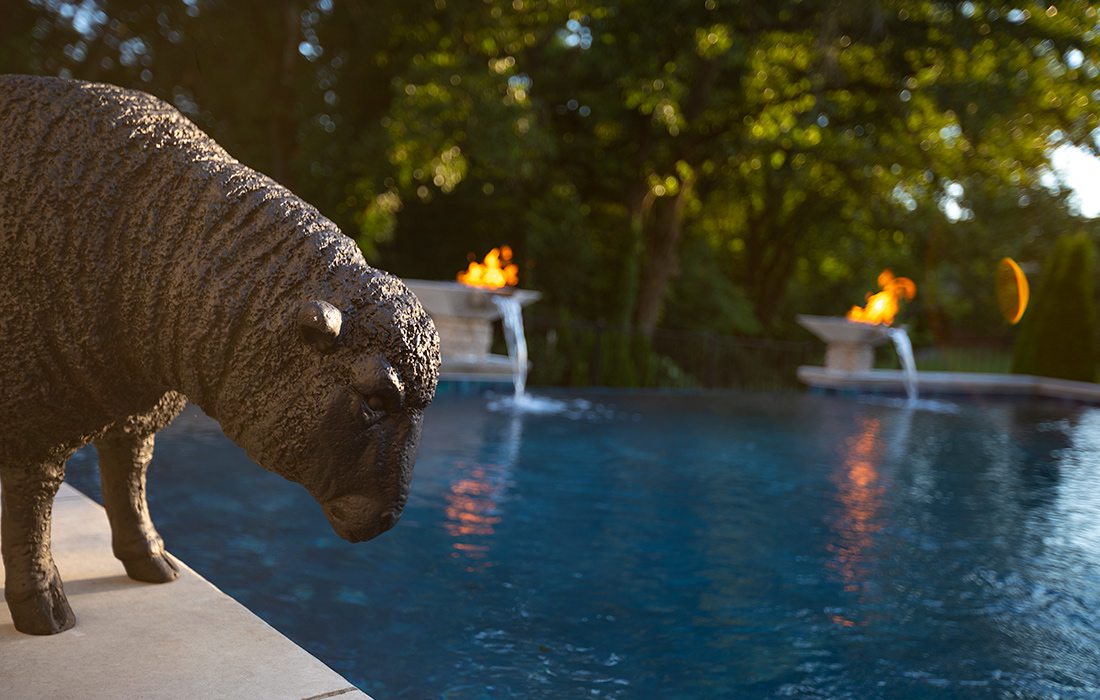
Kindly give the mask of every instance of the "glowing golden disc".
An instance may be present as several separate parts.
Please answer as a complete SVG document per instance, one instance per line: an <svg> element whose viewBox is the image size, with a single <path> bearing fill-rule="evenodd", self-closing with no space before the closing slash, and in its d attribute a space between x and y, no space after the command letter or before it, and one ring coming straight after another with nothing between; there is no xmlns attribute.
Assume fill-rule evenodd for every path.
<svg viewBox="0 0 1100 700"><path fill-rule="evenodd" d="M1002 259L998 265L996 275L996 296L1000 310L1004 318L1011 324L1015 324L1019 322L1026 310L1029 300L1029 285L1025 275L1017 263L1009 257Z"/></svg>

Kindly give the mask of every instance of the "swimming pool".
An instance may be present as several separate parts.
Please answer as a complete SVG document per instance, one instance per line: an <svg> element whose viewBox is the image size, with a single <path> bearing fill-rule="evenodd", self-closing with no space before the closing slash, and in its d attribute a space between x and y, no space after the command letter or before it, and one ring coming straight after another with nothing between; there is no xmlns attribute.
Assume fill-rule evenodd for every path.
<svg viewBox="0 0 1100 700"><path fill-rule="evenodd" d="M750 394L684 395L592 392L568 415L518 415L490 410L483 396L440 396L429 410L410 500L399 526L372 543L353 545L338 539L306 491L256 467L192 407L160 436L150 478L150 505L159 528L175 555L376 698L483 698L1004 697L1097 697L1100 685L1100 409L1063 404L1008 402L960 405L957 412L916 411L840 397ZM69 480L97 496L93 452L82 451L70 463Z"/></svg>

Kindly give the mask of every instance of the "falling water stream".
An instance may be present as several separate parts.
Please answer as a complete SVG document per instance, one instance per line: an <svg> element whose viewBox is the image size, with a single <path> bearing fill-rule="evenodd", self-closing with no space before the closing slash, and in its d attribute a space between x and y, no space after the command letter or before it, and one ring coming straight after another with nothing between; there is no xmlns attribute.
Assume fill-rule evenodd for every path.
<svg viewBox="0 0 1100 700"><path fill-rule="evenodd" d="M493 295L493 302L500 311L500 321L504 327L504 340L508 347L508 358L511 362L511 385L513 385L513 395L505 400L495 400L488 403L490 411L510 411L524 413L544 413L582 415L592 408L592 404L578 398L572 401L562 401L544 396L538 396L527 393L527 338L524 334L524 314L517 298L513 296Z"/></svg>
<svg viewBox="0 0 1100 700"><path fill-rule="evenodd" d="M512 368L514 392L512 398L492 400L489 404L490 410L505 410L526 413L584 415L594 408L592 404L582 399L566 401L533 395L526 392L526 384L528 368L528 355L520 301L513 296L493 295L492 300L501 312L504 335Z"/></svg>
<svg viewBox="0 0 1100 700"><path fill-rule="evenodd" d="M904 381L907 398L910 404L914 404L918 399L917 373L911 341L905 329L901 328L887 327L887 332L893 343L903 368Z"/></svg>
<svg viewBox="0 0 1100 700"><path fill-rule="evenodd" d="M524 399L528 367L527 346L524 331L521 306L520 302L514 296L493 295L492 300L501 312L505 339L512 365L514 392L514 400L518 404Z"/></svg>

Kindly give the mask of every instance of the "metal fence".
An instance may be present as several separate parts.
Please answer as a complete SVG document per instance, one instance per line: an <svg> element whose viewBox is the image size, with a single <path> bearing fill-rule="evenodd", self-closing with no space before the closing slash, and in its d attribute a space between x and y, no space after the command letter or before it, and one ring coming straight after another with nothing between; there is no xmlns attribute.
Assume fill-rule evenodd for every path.
<svg viewBox="0 0 1100 700"><path fill-rule="evenodd" d="M794 342L747 338L712 333L660 330L649 340L639 333L602 323L571 322L535 317L525 323L532 369L530 383L537 385L580 386L624 386L769 390L796 390L799 386L796 375L797 367L804 364L821 364L825 346L816 342Z"/></svg>
<svg viewBox="0 0 1100 700"><path fill-rule="evenodd" d="M534 316L525 321L532 370L528 381L535 386L617 386L795 391L801 388L796 372L800 365L822 365L826 346L816 339L789 341L740 337L715 333L658 330L650 340L639 333L608 324ZM940 342L914 350L919 371L1011 372L1011 347L1003 342L978 341ZM876 367L897 368L899 362L889 346L876 352ZM502 335L496 340L496 352L505 352Z"/></svg>

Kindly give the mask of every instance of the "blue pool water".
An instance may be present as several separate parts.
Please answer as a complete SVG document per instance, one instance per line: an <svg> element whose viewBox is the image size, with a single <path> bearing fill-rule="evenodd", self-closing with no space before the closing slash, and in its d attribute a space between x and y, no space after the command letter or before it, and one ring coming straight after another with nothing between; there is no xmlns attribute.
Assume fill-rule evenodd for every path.
<svg viewBox="0 0 1100 700"><path fill-rule="evenodd" d="M396 529L369 543L352 545L339 540L304 490L256 467L193 408L159 437L149 493L154 518L173 553L376 698L889 698L1099 697L1100 684L1100 409L1062 404L1003 402L961 405L954 414L821 396L732 394L698 395L595 393L568 415L517 415L489 410L484 397L440 396L429 411L409 505ZM83 451L70 462L69 479L86 492L97 493L93 451Z"/></svg>

